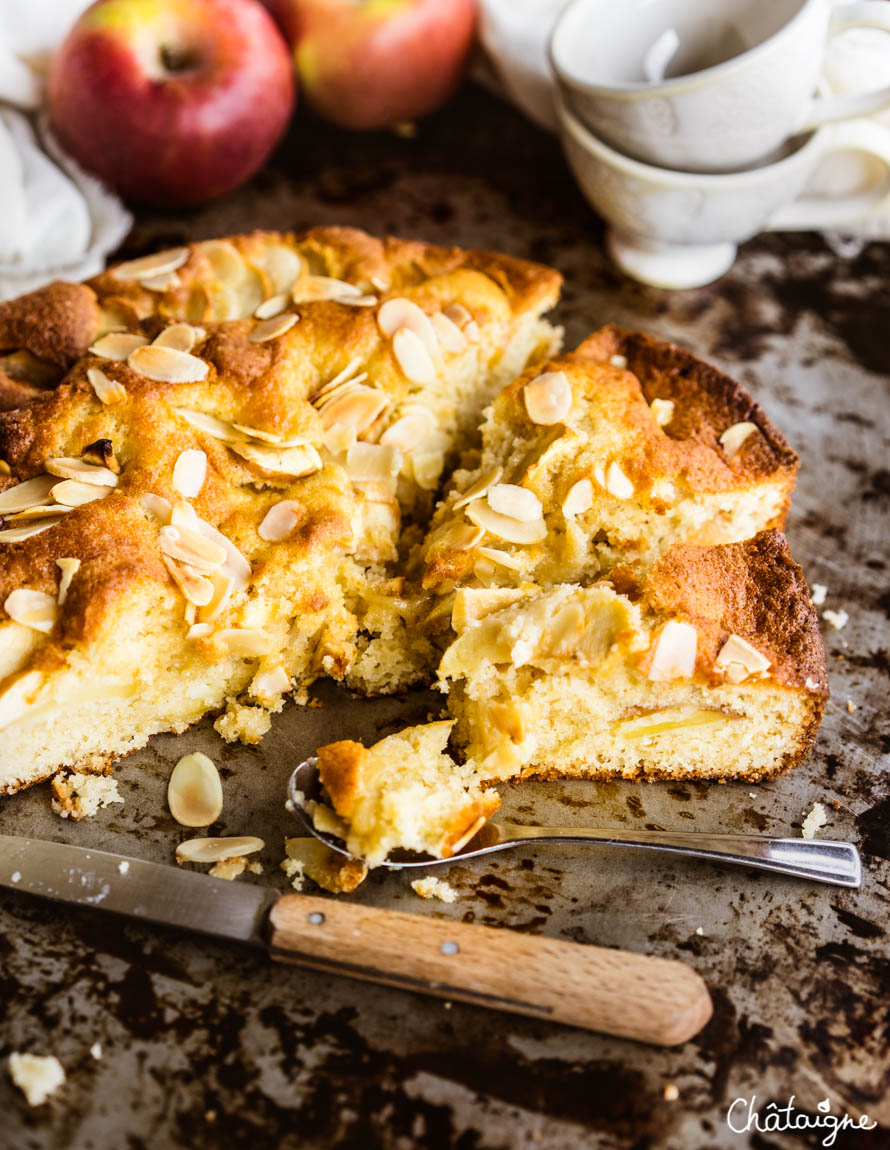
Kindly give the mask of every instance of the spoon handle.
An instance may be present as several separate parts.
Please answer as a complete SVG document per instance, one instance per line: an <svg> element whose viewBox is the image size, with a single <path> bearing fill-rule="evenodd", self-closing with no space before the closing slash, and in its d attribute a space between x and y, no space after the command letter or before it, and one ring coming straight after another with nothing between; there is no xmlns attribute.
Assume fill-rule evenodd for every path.
<svg viewBox="0 0 890 1150"><path fill-rule="evenodd" d="M358 903L300 895L283 895L270 912L270 953L274 959L377 983L665 1046L681 1044L699 1032L711 1016L712 1006L706 985L695 971L678 961L455 921L370 907Z"/></svg>
<svg viewBox="0 0 890 1150"><path fill-rule="evenodd" d="M541 826L497 823L501 838L498 847L525 840L550 841L571 840L613 846L629 846L662 851L724 863L738 864L847 887L860 887L862 880L862 865L858 849L854 844L829 840L815 840L698 832L675 832L656 830L636 830Z"/></svg>

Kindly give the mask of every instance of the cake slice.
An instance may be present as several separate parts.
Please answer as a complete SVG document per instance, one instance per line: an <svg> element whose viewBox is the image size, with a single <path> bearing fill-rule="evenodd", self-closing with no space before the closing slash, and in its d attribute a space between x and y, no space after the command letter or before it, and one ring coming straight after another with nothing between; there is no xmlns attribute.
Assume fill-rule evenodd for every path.
<svg viewBox="0 0 890 1150"><path fill-rule="evenodd" d="M453 722L441 721L409 728L383 739L369 749L353 741L339 741L317 749L318 774L331 804L314 803L309 812L317 829L341 837L351 855L364 860L370 868L379 865L397 848L428 854L436 858L448 858L462 847L501 804L496 792L480 787L471 768L458 766L444 750Z"/></svg>
<svg viewBox="0 0 890 1150"><path fill-rule="evenodd" d="M811 748L828 696L826 669L817 616L804 579L779 531L766 531L745 542L712 546L676 545L648 570L614 567L609 579L586 587L566 583L548 588L528 584L513 588L462 588L457 592L453 612L454 639L440 660L439 677L456 723L455 737L479 778L556 777L768 778L800 762Z"/></svg>
<svg viewBox="0 0 890 1150"><path fill-rule="evenodd" d="M225 737L257 742L286 696L324 673L372 692L398 689L430 670L430 643L409 630L414 608L393 565L405 527L426 517L443 470L469 444L482 407L526 362L551 353L560 335L540 317L555 301L560 277L549 269L496 255L372 237L350 229L320 229L294 236L265 233L195 244L117 266L84 285L56 284L0 307L0 341L7 401L25 404L0 415L0 791L13 791L67 767L97 771L160 731L181 731L208 712L224 710L216 726Z"/></svg>
<svg viewBox="0 0 890 1150"><path fill-rule="evenodd" d="M448 595L459 585L512 585L529 579L541 586L593 582L617 563L652 564L667 548L678 543L715 544L744 540L764 529L783 525L797 470L797 457L757 405L738 383L674 345L609 326L583 342L576 351L530 369L500 393L483 424L481 459L473 470L455 472L452 490L438 508L424 547L424 587L434 595Z"/></svg>

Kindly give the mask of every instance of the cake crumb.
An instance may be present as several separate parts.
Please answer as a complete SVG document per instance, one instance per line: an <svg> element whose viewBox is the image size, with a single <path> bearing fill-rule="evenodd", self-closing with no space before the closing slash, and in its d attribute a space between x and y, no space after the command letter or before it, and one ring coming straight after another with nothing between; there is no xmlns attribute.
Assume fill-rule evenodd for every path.
<svg viewBox="0 0 890 1150"><path fill-rule="evenodd" d="M129 873L130 865L129 860L121 860L118 866L119 873L123 876L125 876Z"/></svg>
<svg viewBox="0 0 890 1150"><path fill-rule="evenodd" d="M30 1106L39 1106L65 1082L65 1072L59 1060L53 1055L41 1056L24 1053L14 1052L8 1058L9 1071L13 1082L22 1092Z"/></svg>
<svg viewBox="0 0 890 1150"><path fill-rule="evenodd" d="M248 872L255 875L262 875L264 872L263 867L261 862L257 860L248 862L247 867Z"/></svg>
<svg viewBox="0 0 890 1150"><path fill-rule="evenodd" d="M749 793L749 797L753 799L757 799L757 793L752 791L750 792Z"/></svg>
<svg viewBox="0 0 890 1150"><path fill-rule="evenodd" d="M828 821L826 812L822 803L815 802L812 809L806 817L803 823L801 832L804 839L811 839L815 838L817 833Z"/></svg>
<svg viewBox="0 0 890 1150"><path fill-rule="evenodd" d="M843 629L849 620L849 614L844 610L835 611L830 609L822 612L822 618L831 625L834 629L839 630Z"/></svg>
<svg viewBox="0 0 890 1150"><path fill-rule="evenodd" d="M248 866L248 860L243 856L234 856L221 860L215 863L208 873L213 877L229 880L233 880L240 876Z"/></svg>
<svg viewBox="0 0 890 1150"><path fill-rule="evenodd" d="M700 926L695 929L695 934L699 936L703 936L704 932L703 928Z"/></svg>
<svg viewBox="0 0 890 1150"><path fill-rule="evenodd" d="M411 888L421 897L427 899L438 899L446 903L454 903L459 897L459 891L449 883L432 876L418 879L411 882Z"/></svg>
<svg viewBox="0 0 890 1150"><path fill-rule="evenodd" d="M665 1101L672 1102L677 1101L679 1097L679 1090L675 1083L667 1083L663 1089L663 1097Z"/></svg>
<svg viewBox="0 0 890 1150"><path fill-rule="evenodd" d="M817 583L813 583L811 590L811 603L815 606L822 606L826 601L828 590L827 586Z"/></svg>
<svg viewBox="0 0 890 1150"><path fill-rule="evenodd" d="M241 742L250 745L258 744L271 728L271 717L269 711L263 707L244 705L230 702L225 713L215 721L214 728L226 742Z"/></svg>
<svg viewBox="0 0 890 1150"><path fill-rule="evenodd" d="M290 880L294 890L298 891L302 891L305 878L303 862L296 859L286 858L280 864L281 869Z"/></svg>
<svg viewBox="0 0 890 1150"><path fill-rule="evenodd" d="M847 712L851 714L855 713L858 708L856 704L852 700L848 699L846 705Z"/></svg>
<svg viewBox="0 0 890 1150"><path fill-rule="evenodd" d="M75 820L93 816L102 808L114 803L123 803L124 799L119 793L117 780L110 776L84 773L75 771L65 771L58 774L52 779L52 810L63 818L71 818Z"/></svg>
<svg viewBox="0 0 890 1150"><path fill-rule="evenodd" d="M93 1059L98 1061L102 1059L103 1053L101 1043L97 1041L91 1045L89 1052Z"/></svg>

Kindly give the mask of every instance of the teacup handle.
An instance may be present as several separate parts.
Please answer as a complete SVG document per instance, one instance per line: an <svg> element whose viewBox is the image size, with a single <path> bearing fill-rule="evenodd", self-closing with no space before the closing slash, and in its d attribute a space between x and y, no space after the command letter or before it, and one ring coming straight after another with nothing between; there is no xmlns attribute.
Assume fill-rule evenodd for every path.
<svg viewBox="0 0 890 1150"><path fill-rule="evenodd" d="M801 130L812 130L823 124L852 118L869 116L890 107L890 84L872 91L842 96L814 99L807 110ZM869 27L890 32L890 4L885 0L851 0L833 9L829 29L829 38L853 28Z"/></svg>
<svg viewBox="0 0 890 1150"><path fill-rule="evenodd" d="M873 156L883 163L886 169L884 181L875 191L830 199L812 196L804 196L784 205L773 214L765 226L766 231L818 230L839 227L859 220L875 212L885 205L890 207L890 130L879 124L864 120L830 126L824 130L826 139L821 158L832 153L849 150L862 152Z"/></svg>

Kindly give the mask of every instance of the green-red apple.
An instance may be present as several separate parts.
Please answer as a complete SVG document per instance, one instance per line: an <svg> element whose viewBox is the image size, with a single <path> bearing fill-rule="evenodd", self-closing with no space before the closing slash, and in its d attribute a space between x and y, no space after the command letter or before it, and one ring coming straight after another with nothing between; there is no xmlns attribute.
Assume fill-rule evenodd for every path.
<svg viewBox="0 0 890 1150"><path fill-rule="evenodd" d="M474 36L476 15L475 0L265 0L293 46L301 90L318 113L343 126L358 129L374 129L417 118L434 111L448 98L458 81Z"/></svg>
<svg viewBox="0 0 890 1150"><path fill-rule="evenodd" d="M100 0L81 16L52 61L49 83L49 108L52 125L62 145L85 167L128 198L167 206L188 206L214 199L243 183L261 166L283 133L294 106L295 86L289 50L271 16L257 0Z"/></svg>

